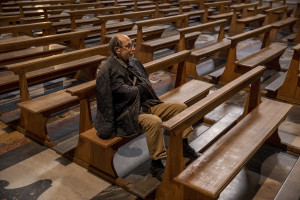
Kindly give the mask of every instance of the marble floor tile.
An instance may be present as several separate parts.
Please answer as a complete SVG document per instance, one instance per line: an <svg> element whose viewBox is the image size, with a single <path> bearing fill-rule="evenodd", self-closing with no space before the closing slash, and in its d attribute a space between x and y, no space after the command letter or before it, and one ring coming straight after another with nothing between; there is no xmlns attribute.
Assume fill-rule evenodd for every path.
<svg viewBox="0 0 300 200"><path fill-rule="evenodd" d="M18 163L1 171L0 174L0 180L4 181L7 183L4 187L4 194L6 189L7 190L22 188L24 189L23 193L29 194L32 192L31 187L24 187L27 186L33 184L39 181L44 183L40 183L37 187L46 187L42 193L37 193L39 199L55 200L60 199L70 199L77 200L90 199L109 186L110 184L97 176L89 172L85 169L70 161L65 158L63 158L51 149L46 149L40 153Z"/></svg>

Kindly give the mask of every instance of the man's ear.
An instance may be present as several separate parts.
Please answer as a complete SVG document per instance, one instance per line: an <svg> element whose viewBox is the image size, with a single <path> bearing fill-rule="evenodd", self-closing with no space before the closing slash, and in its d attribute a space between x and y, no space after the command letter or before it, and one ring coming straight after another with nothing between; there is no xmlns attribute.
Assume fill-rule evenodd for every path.
<svg viewBox="0 0 300 200"><path fill-rule="evenodd" d="M114 49L116 53L119 53L120 51L120 47L116 46L115 45Z"/></svg>

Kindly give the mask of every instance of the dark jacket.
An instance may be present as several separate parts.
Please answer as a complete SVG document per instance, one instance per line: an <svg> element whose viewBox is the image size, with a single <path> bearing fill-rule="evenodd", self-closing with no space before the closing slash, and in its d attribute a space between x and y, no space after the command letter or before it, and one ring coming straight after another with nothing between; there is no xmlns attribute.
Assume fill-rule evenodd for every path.
<svg viewBox="0 0 300 200"><path fill-rule="evenodd" d="M141 105L144 110L153 105L155 105L161 102L155 93L148 78L147 72L139 61L135 59L130 59L128 66L114 55L112 55L99 70L98 76L96 82L97 113L96 116L95 127L98 132L98 136L104 139L112 138L116 136L127 137L138 134L140 130L139 128L138 117L141 111ZM143 101L141 103L141 93Z"/></svg>

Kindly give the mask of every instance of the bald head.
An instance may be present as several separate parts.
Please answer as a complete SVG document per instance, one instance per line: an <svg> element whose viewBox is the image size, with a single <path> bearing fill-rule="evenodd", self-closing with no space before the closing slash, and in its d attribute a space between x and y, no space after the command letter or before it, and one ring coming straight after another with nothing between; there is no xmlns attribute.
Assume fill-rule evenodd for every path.
<svg viewBox="0 0 300 200"><path fill-rule="evenodd" d="M121 41L122 41L122 43L127 41L130 40L131 40L127 35L121 34L116 35L117 38Z"/></svg>
<svg viewBox="0 0 300 200"><path fill-rule="evenodd" d="M115 36L110 40L109 45L111 52L121 59L126 62L128 62L129 58L132 58L134 54L135 49L130 38L126 35L122 34L119 34Z"/></svg>

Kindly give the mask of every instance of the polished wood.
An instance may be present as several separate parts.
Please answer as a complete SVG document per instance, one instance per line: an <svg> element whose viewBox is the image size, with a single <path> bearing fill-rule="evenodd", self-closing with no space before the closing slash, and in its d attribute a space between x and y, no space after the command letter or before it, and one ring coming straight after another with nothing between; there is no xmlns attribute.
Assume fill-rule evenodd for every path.
<svg viewBox="0 0 300 200"><path fill-rule="evenodd" d="M272 40L277 40L277 34L280 30L282 28L288 26L289 30L291 34L294 32L293 28L298 18L292 17L288 17L288 6L286 5L284 6L282 6L274 8L269 9L265 11L266 13L266 17L264 21L263 25L271 24L273 27L272 31L271 29L270 38ZM282 13L281 14L281 16L278 16L278 12ZM280 20L277 19L280 17Z"/></svg>
<svg viewBox="0 0 300 200"><path fill-rule="evenodd" d="M253 65L254 68L257 64L261 65L265 65L271 68L280 69L279 59L284 52L286 45L276 46L281 44L270 44L270 32L272 28L271 24L256 29L227 38L231 41L231 45L229 50L225 68L223 73L218 77L214 77L214 80L217 80L221 84L225 84L233 80L249 69ZM238 43L245 40L253 38L261 36L262 42L261 50L253 54L258 56L249 55L241 59L240 63L247 63L247 68L243 67L243 65L239 65L236 55L237 47ZM258 54L262 52L267 57L262 57ZM279 48L273 48L277 47ZM239 66L239 68L236 67Z"/></svg>
<svg viewBox="0 0 300 200"><path fill-rule="evenodd" d="M160 17L164 17L168 14L173 13L175 12L175 15L177 11L178 14L181 9L181 13L179 14L183 14L183 13L191 11L192 7L190 6L181 6L181 8L177 7L173 7L160 9L158 11L158 16ZM203 12L204 14L204 11Z"/></svg>
<svg viewBox="0 0 300 200"><path fill-rule="evenodd" d="M187 75L195 78L199 77L196 70L196 66L200 59L209 56L215 55L215 53L220 52L224 50L229 48L230 44L230 40L225 39L225 25L227 24L227 20L226 19L222 19L220 20L214 21L194 26L183 28L178 30L180 34L180 38L178 46L178 51L180 51L186 49L186 42L185 35L192 32L199 31L203 31L209 29L213 29L217 26L219 26L219 29L217 41L215 43L200 47L201 48L193 48L191 54L187 60L185 64L185 68L183 69L182 70L182 77L181 81L185 83L184 77ZM191 47L194 47L194 43L193 46Z"/></svg>
<svg viewBox="0 0 300 200"><path fill-rule="evenodd" d="M143 32L145 42L146 41L151 39L160 38L162 34L169 26L167 25L160 25L154 26L156 25L148 27L147 27L142 30ZM111 38L119 34L123 34L134 40L137 36L137 31L135 28L134 30L124 31L103 35L100 36L104 38L99 42L107 43L109 42Z"/></svg>
<svg viewBox="0 0 300 200"><path fill-rule="evenodd" d="M19 63L8 65L4 68L11 71L16 75L20 77L25 77L25 83L21 82L19 83L21 91L21 101L25 101L31 99L25 96L22 96L22 93L29 94L28 87L28 81L30 85L52 79L56 77L60 77L73 72L79 70L80 67L84 68L88 68L92 63L98 62L103 60L103 57L97 57L93 59L85 59L86 57L90 57L96 55L107 55L108 49L108 45L103 45L95 47L65 53L42 58L35 59ZM6 91L16 88L15 83L11 83L17 81L15 78L7 79L7 82L1 82L1 88ZM78 59L83 59L80 61L73 61ZM29 73L27 78L26 74ZM67 62L69 64L63 64ZM25 86L22 85L25 84Z"/></svg>
<svg viewBox="0 0 300 200"><path fill-rule="evenodd" d="M204 4L205 2L206 4L207 0L183 0L179 1L179 14L186 14L190 16L188 17L195 16L199 16L203 17L204 13ZM198 10L194 10L186 12L183 11L184 6L191 6L189 5L194 4L198 5ZM213 9L208 9L208 14L212 14L215 10Z"/></svg>
<svg viewBox="0 0 300 200"><path fill-rule="evenodd" d="M204 3L204 13L202 23L205 23L216 20L225 19L229 20L232 16L233 14L234 13L230 11L230 7L232 3L231 1L218 1L220 2ZM211 12L211 8L217 8L218 11L219 9L218 13L213 13Z"/></svg>
<svg viewBox="0 0 300 200"><path fill-rule="evenodd" d="M54 145L50 139L47 132L47 126L46 128L47 121L51 115L65 109L73 106L79 103L78 98L71 95L63 90L56 92L30 100L30 96L28 90L28 83L26 75L26 72L32 72L28 79L33 79L34 83L43 81L59 77L85 69L88 69L89 80L92 80L96 78L96 72L99 65L107 57L98 55L102 51L106 49L107 51L107 46L96 46L98 47L80 50L31 61L13 65L6 67L7 69L12 71L20 77L19 79L21 96L21 101L18 105L21 111L19 126L24 133L33 139L45 145L50 146Z"/></svg>
<svg viewBox="0 0 300 200"><path fill-rule="evenodd" d="M4 26L0 27L0 34L12 33L13 38L14 37L19 36L23 34L29 35L30 36L34 36L32 31L35 30L42 30L44 36L48 34L48 29L51 27L52 23L50 22L41 22L39 23L35 23L24 25L16 25Z"/></svg>
<svg viewBox="0 0 300 200"><path fill-rule="evenodd" d="M179 40L179 35L174 39L175 36L165 37L163 38L165 39L156 39L152 40L144 41L143 34L143 27L152 26L158 24L162 24L179 21L181 25L179 26L182 28L186 27L188 22L188 15L182 15L172 16L170 17L158 18L146 20L139 21L135 23L137 26L136 51L135 56L143 63L149 62L149 61L153 60L153 54L155 50L169 46L174 46L174 42L177 44ZM196 37L192 37L192 39L194 38ZM168 39L169 37L170 41ZM153 46L150 45L153 44Z"/></svg>
<svg viewBox="0 0 300 200"><path fill-rule="evenodd" d="M238 4L231 6L231 9L233 9L233 15L231 20L230 27L228 31L228 33L232 34L236 34L243 33L244 31L244 27L248 24L252 22L257 22L259 23L258 27L261 27L263 22L265 18L265 15L263 14L258 14L257 11L258 2L254 2L256 3L242 4ZM250 16L248 13L248 8L252 8L250 7L254 7L254 11ZM242 11L241 13L241 17L239 17L239 12Z"/></svg>
<svg viewBox="0 0 300 200"><path fill-rule="evenodd" d="M50 5L65 4L72 3L75 1L73 0L45 0L41 1L19 1L15 3L19 6L19 13L17 13L15 14L22 16L20 17L31 16L35 16L42 15L43 13L43 11L39 9L39 5ZM30 6L35 10L31 11L24 11L23 8L25 6ZM55 10L54 13L57 13ZM59 14L62 10L59 12L58 12Z"/></svg>
<svg viewBox="0 0 300 200"><path fill-rule="evenodd" d="M41 9L44 11L43 16L32 17L28 17L22 18L19 20L23 23L29 23L45 21L53 21L51 22L59 21L65 19L70 19L70 17L68 13L62 13L55 15L50 15L49 13L53 10L74 10L90 8L97 8L104 7L103 3L101 2L93 2L95 3L90 3L72 4L52 5L41 5L40 8Z"/></svg>
<svg viewBox="0 0 300 200"><path fill-rule="evenodd" d="M15 16L0 16L0 26L7 26L13 24L11 25L16 25L16 24L19 20L21 16L17 15Z"/></svg>
<svg viewBox="0 0 300 200"><path fill-rule="evenodd" d="M91 128L93 125L91 119L89 100L95 96L96 84L94 80L81 86L77 86L68 90L72 95L76 95L80 100L81 111L85 111L82 114L80 111L80 135L74 158L74 162L79 164L98 174L108 180L118 184L118 179L119 179L112 162L114 154L116 153L119 147L135 138L136 137L126 138L117 137L107 140L103 140L96 135L97 131L93 128ZM191 105L207 95L212 85L211 84L196 80L193 80L185 84L168 92L160 97L164 102L182 102ZM147 73L152 73L156 71L161 70L169 66L169 65L184 61L191 52L186 50L148 63L144 64Z"/></svg>
<svg viewBox="0 0 300 200"><path fill-rule="evenodd" d="M292 59L284 80L282 84L277 88L276 89L271 91L271 92L276 93L275 98L286 101L294 103L300 104L300 92L299 77L300 71L299 67L300 63L300 43L292 48L294 51Z"/></svg>
<svg viewBox="0 0 300 200"><path fill-rule="evenodd" d="M72 31L84 30L89 31L89 35L97 33L100 34L102 29L100 20L97 17L101 14L108 14L113 13L118 14L123 12L126 8L125 6L116 6L114 7L107 7L92 9L76 10L67 12L70 16L70 23L69 21L67 25L62 22L62 24L57 24L56 30L60 28L68 26L71 30ZM107 26L105 30L120 30L118 29L124 30L122 29L127 30L132 28L134 24L133 23L128 21L123 21L125 22L115 23ZM85 15L93 15L88 18L84 18ZM82 25L91 25L88 27L81 27L79 26L84 26Z"/></svg>
<svg viewBox="0 0 300 200"><path fill-rule="evenodd" d="M251 57L246 57L239 60L235 62L235 63L239 69L239 67L245 68L249 68L250 69L268 62L280 57L284 52L287 48L286 46L276 44L272 44L268 46L259 51L252 54L251 53ZM274 65L272 67L280 71L280 65Z"/></svg>
<svg viewBox="0 0 300 200"><path fill-rule="evenodd" d="M120 23L124 22L124 19L135 19L139 20L145 18L143 17L147 17L149 19L153 18L154 16L155 11L153 10L147 10L145 11L127 12L123 13L110 15L98 16L99 20L100 18L101 28L101 36L100 43L103 44L108 43L111 38L109 35L107 38L107 31L111 31L108 28L112 26L113 25L111 23L107 23L108 21L113 20L117 20L118 22L116 22L112 23L116 23L117 26L119 22ZM123 34L127 35L132 38L136 37L137 31L135 30L131 30L129 31L116 33L119 34ZM164 29L160 29L161 31L160 35L161 35ZM132 27L134 25L133 21L132 23ZM120 30L124 29L125 28L120 28ZM147 34L151 34L151 32ZM159 27L155 27L158 28L159 30ZM151 30L155 31L154 29Z"/></svg>
<svg viewBox="0 0 300 200"><path fill-rule="evenodd" d="M248 14L249 16L254 15L257 13L259 13L264 14L265 10L269 9L272 6L270 2L269 3L268 5L263 4L263 0L259 0L258 3L258 5L256 10L256 12L254 7L248 8Z"/></svg>
<svg viewBox="0 0 300 200"><path fill-rule="evenodd" d="M292 105L282 103L270 100L265 100L260 104L259 81L266 67L258 66L205 97L174 117L163 123L163 127L170 131L170 141L169 141L167 162L164 175L163 180L157 191L157 199L194 199L217 199L220 193L229 183L241 169L254 153L277 128L286 116ZM186 167L183 160L181 135L183 130L200 120L207 114L224 102L240 91L249 86L251 83L251 88L247 102L244 109L244 113L237 124L215 142L209 145L199 158ZM198 146L196 143L192 146Z"/></svg>
<svg viewBox="0 0 300 200"><path fill-rule="evenodd" d="M0 65L6 65L24 61L33 59L43 57L49 56L62 53L64 51L69 48L67 46L58 44L50 44L46 46L38 46L36 47L23 49L0 53ZM20 36L18 37L22 37L24 36ZM3 91L4 93L3 89L1 92Z"/></svg>
<svg viewBox="0 0 300 200"><path fill-rule="evenodd" d="M86 31L77 31L79 32L66 33L62 34L50 35L41 37L29 38L18 40L18 37L14 38L14 40L10 41L7 40L1 41L0 46L0 52L5 52L12 51L24 48L29 48L33 46L46 46L46 45L58 43L66 41L71 41L71 46L76 49L85 48L84 39L86 37L88 32Z"/></svg>
<svg viewBox="0 0 300 200"><path fill-rule="evenodd" d="M143 6L138 4L138 0L134 0L134 11L139 11L150 10L155 9L155 17L158 18L159 16L158 10L161 9L169 8L172 5L169 3L158 0L153 0L154 5L143 5Z"/></svg>
<svg viewBox="0 0 300 200"><path fill-rule="evenodd" d="M217 198L221 192L226 186L236 175L253 155L273 132L275 127L281 122L283 121L288 111L291 107L291 105L269 100L265 100L260 106L252 111L235 126L201 155L201 157L194 162L183 171L175 180L182 184L210 197ZM192 172L193 176L190 175Z"/></svg>

